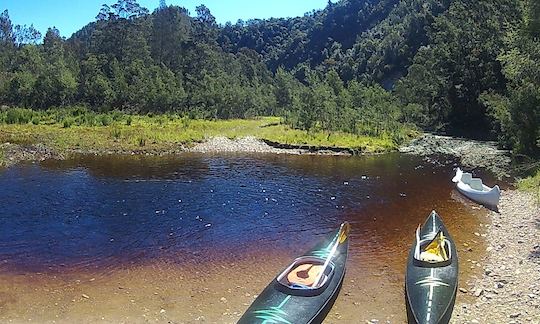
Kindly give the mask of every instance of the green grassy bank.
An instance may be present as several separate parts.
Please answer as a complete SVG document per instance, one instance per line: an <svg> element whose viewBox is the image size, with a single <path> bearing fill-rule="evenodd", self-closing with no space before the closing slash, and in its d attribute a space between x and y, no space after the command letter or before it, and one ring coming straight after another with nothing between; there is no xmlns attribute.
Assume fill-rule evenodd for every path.
<svg viewBox="0 0 540 324"><path fill-rule="evenodd" d="M518 183L518 189L524 191L533 193L538 194L540 195L540 170L538 170L535 175L529 177L521 180Z"/></svg>
<svg viewBox="0 0 540 324"><path fill-rule="evenodd" d="M372 137L346 133L319 131L306 131L294 129L282 123L280 117L261 117L252 119L230 120L207 120L191 119L174 114L152 115L130 115L119 112L97 113L81 108L41 111L13 108L0 110L0 143L31 144L41 143L62 153L77 149L83 151L122 151L153 152L178 150L180 145L189 146L212 137L223 136L231 139L252 136L257 138L285 144L349 148L368 153L392 151L399 146L390 134L377 137ZM416 133L410 129L410 137Z"/></svg>

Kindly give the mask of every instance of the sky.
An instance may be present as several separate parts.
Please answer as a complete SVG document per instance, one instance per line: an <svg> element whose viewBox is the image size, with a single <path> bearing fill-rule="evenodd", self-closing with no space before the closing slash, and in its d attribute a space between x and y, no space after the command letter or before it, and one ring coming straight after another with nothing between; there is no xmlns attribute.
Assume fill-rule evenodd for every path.
<svg viewBox="0 0 540 324"><path fill-rule="evenodd" d="M68 37L87 24L93 21L104 3L111 5L117 1L115 0L0 0L0 11L8 10L13 24L26 25L32 24L44 35L48 27L55 27L59 29L62 36ZM195 15L195 7L201 4L205 4L216 18L218 23L224 24L229 21L234 23L239 19L247 20L253 18L288 17L301 16L305 13L315 9L323 9L327 4L329 0L269 0L265 1L249 0L166 0L167 5L178 5L186 8L190 11L191 15ZM152 11L159 5L159 0L139 0L138 3Z"/></svg>

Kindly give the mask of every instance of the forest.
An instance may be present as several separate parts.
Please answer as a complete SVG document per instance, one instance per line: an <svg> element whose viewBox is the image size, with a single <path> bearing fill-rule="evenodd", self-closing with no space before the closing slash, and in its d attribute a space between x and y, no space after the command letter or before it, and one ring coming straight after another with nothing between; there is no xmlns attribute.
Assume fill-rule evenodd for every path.
<svg viewBox="0 0 540 324"><path fill-rule="evenodd" d="M515 153L536 157L540 153L540 3L533 0L342 0L297 18L238 21L220 26L208 7L200 5L193 14L184 8L167 4L162 0L158 8L151 12L133 0L119 0L96 9L96 19L66 39L52 26L43 36L32 26L15 25L6 9L0 17L0 123L31 122L8 113L9 107L47 111L74 107L98 112L119 111L136 114L172 113L195 119L223 119L279 116L291 127L304 130L336 131L369 136L386 136L399 143L406 137L404 129L416 128L429 131L453 133L486 139L497 139L502 147L512 149Z"/></svg>

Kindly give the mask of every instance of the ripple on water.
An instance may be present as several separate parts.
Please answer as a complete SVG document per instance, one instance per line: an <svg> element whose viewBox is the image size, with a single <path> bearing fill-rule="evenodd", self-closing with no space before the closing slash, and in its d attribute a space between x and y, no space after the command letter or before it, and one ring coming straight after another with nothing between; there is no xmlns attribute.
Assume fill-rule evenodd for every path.
<svg viewBox="0 0 540 324"><path fill-rule="evenodd" d="M395 155L356 158L270 155L230 156L209 156L193 154L175 158L109 156L105 157L84 156L68 161L48 161L40 165L22 165L0 173L0 206L3 211L0 217L0 254L3 268L45 270L70 268L112 268L117 265L143 263L162 258L181 263L197 262L226 256L239 257L250 251L301 251L345 219L353 224L351 255L367 263L374 259L392 259L396 256L403 257L411 240L410 234L432 209L437 209L448 222L463 221L469 211L463 208L463 203L449 198L453 188L449 180L452 167L430 165L414 157Z"/></svg>
<svg viewBox="0 0 540 324"><path fill-rule="evenodd" d="M174 158L110 156L105 157L81 156L69 161L47 161L38 165L20 165L0 172L0 283L6 287L0 291L0 307L7 311L0 315L0 319L16 319L31 303L43 321L57 320L56 306L70 310L69 319L99 320L95 311L114 322L122 322L138 311L137 302L143 299L145 309L167 309L164 318L193 323L201 313L210 322L233 322L238 318L223 316L225 307L233 312L242 312L267 283L290 259L303 252L320 238L346 220L352 224L348 269L343 291L331 315L339 313L343 322L354 322L361 318L376 318L399 322L403 321L403 281L406 258L416 227L435 208L442 217L458 245L461 260L475 259L472 253L461 248L463 241L481 252L483 243L473 234L479 230L483 214L453 192L451 165L433 165L414 157L394 154L362 157L288 156L284 155L214 156L189 154ZM83 303L72 303L81 299L81 293L91 297ZM463 260L462 274L472 270ZM220 301L225 295L226 305Z"/></svg>

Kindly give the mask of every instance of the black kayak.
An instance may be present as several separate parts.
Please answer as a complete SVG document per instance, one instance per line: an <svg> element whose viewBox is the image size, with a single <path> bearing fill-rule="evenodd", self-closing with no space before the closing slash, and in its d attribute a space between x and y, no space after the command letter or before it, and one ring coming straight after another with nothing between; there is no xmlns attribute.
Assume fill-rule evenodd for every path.
<svg viewBox="0 0 540 324"><path fill-rule="evenodd" d="M331 233L319 244L302 256L296 259L269 284L248 309L238 322L239 324L254 323L266 324L273 323L293 324L312 323L321 323L332 307L340 291L344 276L348 254L348 233L350 227L348 223L343 223L339 229Z"/></svg>
<svg viewBox="0 0 540 324"><path fill-rule="evenodd" d="M414 243L409 254L407 266L405 285L408 319L410 323L449 323L454 306L457 291L458 277L458 258L455 244L438 214L434 210L424 224L417 232ZM447 260L436 263L431 263L419 260L420 256L419 251L433 240L441 232L444 236L444 250L447 255ZM419 245L416 243L420 241Z"/></svg>

